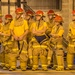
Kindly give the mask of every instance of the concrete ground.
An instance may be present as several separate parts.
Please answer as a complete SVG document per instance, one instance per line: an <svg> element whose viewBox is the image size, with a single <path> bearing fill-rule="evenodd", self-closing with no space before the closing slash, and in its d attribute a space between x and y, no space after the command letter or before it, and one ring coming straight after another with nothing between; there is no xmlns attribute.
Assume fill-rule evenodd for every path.
<svg viewBox="0 0 75 75"><path fill-rule="evenodd" d="M39 70L41 71L37 70L39 71L33 71L29 70L25 71L22 71L19 69L15 71L9 71L0 69L0 75L75 75L75 70L65 71L57 71L53 70L43 71Z"/></svg>

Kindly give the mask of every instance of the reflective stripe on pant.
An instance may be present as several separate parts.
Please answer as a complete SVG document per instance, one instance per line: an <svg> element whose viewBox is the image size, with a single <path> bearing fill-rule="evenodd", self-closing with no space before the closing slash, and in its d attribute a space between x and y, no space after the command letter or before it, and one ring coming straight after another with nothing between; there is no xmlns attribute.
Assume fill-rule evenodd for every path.
<svg viewBox="0 0 75 75"><path fill-rule="evenodd" d="M34 48L33 53L33 68L35 64L36 65L35 68L36 70L39 62L39 57L40 55L40 59L42 66L43 69L47 67L47 53L45 49L41 48L40 47L39 45L36 49L36 45L35 47L32 48ZM44 65L46 66L43 66Z"/></svg>
<svg viewBox="0 0 75 75"><path fill-rule="evenodd" d="M27 65L27 59L28 59L28 52L27 52L27 42L26 41L24 41L24 45L23 45L23 48L22 48L23 41L19 41L19 44L20 44L20 50L22 48L21 54L19 55L20 56L20 66L21 66L21 68L23 68L23 69L26 68L26 65ZM10 66L11 66L11 69L14 66L16 68L16 64L17 62L16 61L17 61L17 58L16 58L18 53L19 53L19 49L18 49L18 42L16 41L13 42L13 48L10 54L10 56L11 58L10 58ZM12 56L12 57L11 56Z"/></svg>
<svg viewBox="0 0 75 75"><path fill-rule="evenodd" d="M68 53L75 53L75 51L74 44L69 44L68 49L67 47Z"/></svg>
<svg viewBox="0 0 75 75"><path fill-rule="evenodd" d="M38 67L38 63L39 61L38 56L33 56L33 68L37 69Z"/></svg>
<svg viewBox="0 0 75 75"><path fill-rule="evenodd" d="M57 67L57 63L56 54L54 51L53 56L53 67Z"/></svg>
<svg viewBox="0 0 75 75"><path fill-rule="evenodd" d="M4 50L0 55L1 59L0 57L1 65L2 67L5 66L5 55Z"/></svg>
<svg viewBox="0 0 75 75"><path fill-rule="evenodd" d="M3 47L2 45L4 52L4 59L5 67L9 68L9 54L12 48L12 42L10 41L6 41L8 42L3 42Z"/></svg>
<svg viewBox="0 0 75 75"><path fill-rule="evenodd" d="M40 55L40 59L42 66L43 70L46 66L47 68L47 57L43 55Z"/></svg>
<svg viewBox="0 0 75 75"><path fill-rule="evenodd" d="M9 56L10 56L9 65L11 68L16 68L16 63L17 65L16 61L17 62L16 58L16 54L10 53Z"/></svg>
<svg viewBox="0 0 75 75"><path fill-rule="evenodd" d="M56 55L57 63L58 67L61 67L61 65L64 69L64 57L63 50L56 50Z"/></svg>
<svg viewBox="0 0 75 75"><path fill-rule="evenodd" d="M33 68L36 69L38 68L39 60L39 56L40 58L40 60L42 64L43 69L44 68L43 65L48 65L47 64L47 42L46 41L41 44L41 45L37 42L35 38L31 38L33 39L31 40L33 44L32 49L33 61ZM44 59L42 59L43 56ZM48 66L44 66L46 67Z"/></svg>
<svg viewBox="0 0 75 75"><path fill-rule="evenodd" d="M9 68L9 53L5 53L5 67Z"/></svg>
<svg viewBox="0 0 75 75"><path fill-rule="evenodd" d="M62 41L62 37L58 38L53 38L52 36L51 41L52 45L53 44L52 46L54 51L53 58L53 62L55 66L54 66L55 68L57 64L57 67L62 66L64 67L64 63L63 50ZM62 59L62 63L61 61Z"/></svg>
<svg viewBox="0 0 75 75"><path fill-rule="evenodd" d="M23 50L22 51L20 55L20 63L21 69L26 69L28 57L27 51Z"/></svg>
<svg viewBox="0 0 75 75"><path fill-rule="evenodd" d="M67 53L67 64L68 68L72 68L73 66L74 54L72 53Z"/></svg>
<svg viewBox="0 0 75 75"><path fill-rule="evenodd" d="M75 45L74 44L75 42L72 41L71 40L67 49L67 64L68 68L72 68L73 66L74 57L75 51Z"/></svg>

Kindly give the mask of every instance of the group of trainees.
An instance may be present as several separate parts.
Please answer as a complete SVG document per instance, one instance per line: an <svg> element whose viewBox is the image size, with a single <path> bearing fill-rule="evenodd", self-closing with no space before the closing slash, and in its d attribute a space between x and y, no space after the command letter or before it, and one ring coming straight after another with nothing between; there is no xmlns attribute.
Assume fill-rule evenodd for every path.
<svg viewBox="0 0 75 75"><path fill-rule="evenodd" d="M2 58L0 58L1 60L1 67L5 70L13 71L17 69L17 60L19 60L20 64L20 68L22 71L26 71L28 67L34 71L39 69L39 65L41 64L41 69L45 71L47 71L51 64L53 63L53 66L51 68L56 70L59 71L64 70L65 66L64 61L64 56L63 43L62 45L64 31L63 24L63 18L55 13L53 10L49 10L47 13L47 14L49 21L47 22L42 18L44 18L44 14L43 11L40 10L36 11L35 16L33 12L29 10L25 12L25 18L23 18L24 10L21 8L17 8L15 11L16 16L15 16L14 20L12 16L12 15L9 14L5 15L5 18L4 25L2 25L2 20L0 17L0 42L2 46L2 53L1 51ZM73 16L72 21L69 25L69 30L66 39L67 39L69 43L67 49L66 47L67 52L66 61L67 65L66 70L70 70L73 69L73 63L75 51L75 25L74 27L75 21L75 10L72 12Z"/></svg>

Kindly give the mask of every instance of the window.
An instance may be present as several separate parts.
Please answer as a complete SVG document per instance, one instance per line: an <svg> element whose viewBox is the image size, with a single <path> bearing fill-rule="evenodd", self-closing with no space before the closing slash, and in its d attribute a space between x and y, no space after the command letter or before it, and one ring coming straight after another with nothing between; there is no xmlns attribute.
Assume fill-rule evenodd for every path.
<svg viewBox="0 0 75 75"><path fill-rule="evenodd" d="M8 14L9 12L9 15L11 11L11 13L15 10L16 4L16 0L0 0L0 7L1 5L0 10L2 10L2 14Z"/></svg>
<svg viewBox="0 0 75 75"><path fill-rule="evenodd" d="M28 5L33 9L54 9L61 10L62 2L62 0L37 0L39 1L35 0L25 0L27 1L27 5Z"/></svg>

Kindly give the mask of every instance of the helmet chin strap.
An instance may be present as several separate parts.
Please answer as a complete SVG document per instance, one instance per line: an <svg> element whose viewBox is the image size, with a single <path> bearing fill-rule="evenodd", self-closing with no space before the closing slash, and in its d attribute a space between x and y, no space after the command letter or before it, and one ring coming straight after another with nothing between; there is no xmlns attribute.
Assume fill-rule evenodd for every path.
<svg viewBox="0 0 75 75"><path fill-rule="evenodd" d="M8 24L10 23L8 22L6 23L5 21L5 25Z"/></svg>
<svg viewBox="0 0 75 75"><path fill-rule="evenodd" d="M28 26L29 24L30 17L28 20Z"/></svg>
<svg viewBox="0 0 75 75"><path fill-rule="evenodd" d="M39 29L40 21L41 19L42 21L42 17L37 21L39 21L38 23L38 27Z"/></svg>
<svg viewBox="0 0 75 75"><path fill-rule="evenodd" d="M30 18L30 16L28 20L29 22Z"/></svg>
<svg viewBox="0 0 75 75"><path fill-rule="evenodd" d="M75 19L71 20L74 21L75 21Z"/></svg>
<svg viewBox="0 0 75 75"><path fill-rule="evenodd" d="M54 18L53 16L52 18L48 18L51 20L55 19Z"/></svg>
<svg viewBox="0 0 75 75"><path fill-rule="evenodd" d="M17 20L21 17L21 13L20 16L17 18L16 16L16 20Z"/></svg>

